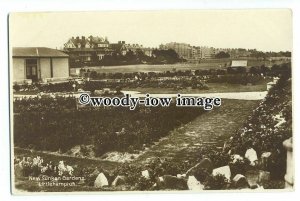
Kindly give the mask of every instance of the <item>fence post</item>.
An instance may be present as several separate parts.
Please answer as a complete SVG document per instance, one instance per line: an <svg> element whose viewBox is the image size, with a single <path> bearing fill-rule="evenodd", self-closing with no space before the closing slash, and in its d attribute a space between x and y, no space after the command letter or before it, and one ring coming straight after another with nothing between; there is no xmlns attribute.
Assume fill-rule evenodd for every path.
<svg viewBox="0 0 300 201"><path fill-rule="evenodd" d="M287 151L286 173L284 179L285 177L285 187L288 188L293 188L294 176L294 165L293 154L292 137L283 142L283 145Z"/></svg>

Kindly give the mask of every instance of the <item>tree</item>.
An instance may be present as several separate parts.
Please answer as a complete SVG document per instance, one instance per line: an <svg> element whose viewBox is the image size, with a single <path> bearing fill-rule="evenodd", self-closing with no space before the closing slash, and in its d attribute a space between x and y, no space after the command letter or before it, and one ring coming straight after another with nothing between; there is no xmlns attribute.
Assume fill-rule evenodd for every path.
<svg viewBox="0 0 300 201"><path fill-rule="evenodd" d="M230 58L230 54L223 51L220 52L215 55L215 58L220 58L218 59L223 58Z"/></svg>
<svg viewBox="0 0 300 201"><path fill-rule="evenodd" d="M252 66L249 71L249 73L254 74L260 74L260 70L256 67Z"/></svg>

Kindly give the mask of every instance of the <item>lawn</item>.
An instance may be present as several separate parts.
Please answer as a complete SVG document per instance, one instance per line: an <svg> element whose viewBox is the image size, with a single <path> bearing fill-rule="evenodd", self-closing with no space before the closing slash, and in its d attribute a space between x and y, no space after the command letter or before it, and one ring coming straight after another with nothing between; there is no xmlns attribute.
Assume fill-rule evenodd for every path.
<svg viewBox="0 0 300 201"><path fill-rule="evenodd" d="M231 65L231 59L213 59L211 60L203 60L196 64L194 63L188 63L166 64L153 65L147 64L128 65L110 66L99 66L85 67L85 69L93 70L99 73L116 73L123 72L121 73L143 72L157 72L172 71L176 69L177 71L182 70L180 71L191 70L198 70L221 69L225 69ZM267 61L269 60L264 61L253 59L247 59L249 68L251 67L249 66L259 66L264 65L269 66L275 64L279 64L283 62L281 61L271 61L273 62Z"/></svg>
<svg viewBox="0 0 300 201"><path fill-rule="evenodd" d="M262 91L266 91L267 89L267 81L266 81L256 85L245 85L237 84L217 83L208 83L209 89L203 90L205 89L192 89L191 87L179 90L171 88L140 88L142 87L134 88L125 88L121 90L128 91L137 91L142 93L143 94L147 93L154 94L172 94L176 93L187 94L208 93L212 93L233 92L247 92Z"/></svg>

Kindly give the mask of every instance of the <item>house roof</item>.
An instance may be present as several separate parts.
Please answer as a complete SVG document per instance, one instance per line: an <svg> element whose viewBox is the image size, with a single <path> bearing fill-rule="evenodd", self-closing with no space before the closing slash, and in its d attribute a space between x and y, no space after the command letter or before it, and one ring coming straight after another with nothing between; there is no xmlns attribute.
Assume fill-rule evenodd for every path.
<svg viewBox="0 0 300 201"><path fill-rule="evenodd" d="M105 39L101 37L97 36L96 37L90 36L89 39L91 43L98 44L109 44L109 43L105 37Z"/></svg>
<svg viewBox="0 0 300 201"><path fill-rule="evenodd" d="M15 57L69 57L69 56L61 51L54 49L43 47L14 47L12 56Z"/></svg>
<svg viewBox="0 0 300 201"><path fill-rule="evenodd" d="M119 43L111 43L110 45L113 50L118 51L122 50L122 49L126 48L125 44Z"/></svg>

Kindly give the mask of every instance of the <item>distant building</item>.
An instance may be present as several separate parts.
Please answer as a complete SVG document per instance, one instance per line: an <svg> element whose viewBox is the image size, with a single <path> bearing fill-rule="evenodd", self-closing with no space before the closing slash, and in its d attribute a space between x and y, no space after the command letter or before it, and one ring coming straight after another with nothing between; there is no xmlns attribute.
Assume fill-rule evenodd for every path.
<svg viewBox="0 0 300 201"><path fill-rule="evenodd" d="M231 67L247 67L247 62L248 64L247 60L232 60Z"/></svg>
<svg viewBox="0 0 300 201"><path fill-rule="evenodd" d="M165 49L165 50L169 49L173 49L179 56L181 58L187 59L191 58L192 54L192 47L188 44L184 43L170 42L172 43L168 43L164 45L160 45L160 49Z"/></svg>
<svg viewBox="0 0 300 201"><path fill-rule="evenodd" d="M213 59L215 56L215 49L213 47L209 47L203 46L205 47L199 47L199 58L204 59Z"/></svg>
<svg viewBox="0 0 300 201"><path fill-rule="evenodd" d="M124 56L124 54L125 56L128 50L126 46L125 41L118 41L118 43L111 43L110 46L115 53L119 54Z"/></svg>
<svg viewBox="0 0 300 201"><path fill-rule="evenodd" d="M71 37L64 45L64 51L70 55L72 62L79 62L88 64L88 63L100 61L106 56L104 55L110 55L114 54L126 56L127 52L132 51L135 55L138 51L142 51L146 56L152 56L152 48L145 48L141 45L137 44L126 44L125 41L118 41L118 43L109 43L108 39L96 36L97 37L91 36L87 37L83 36L81 38L77 37Z"/></svg>
<svg viewBox="0 0 300 201"><path fill-rule="evenodd" d="M44 47L14 47L12 53L13 77L13 81L19 83L34 82L50 78L50 79L59 78L69 78L69 56L61 51Z"/></svg>
<svg viewBox="0 0 300 201"><path fill-rule="evenodd" d="M114 43L110 44L111 47L115 53L120 54L124 56L130 51L134 53L132 54L137 54L138 50L139 51L143 52L146 56L150 56L151 58L153 49L151 48L146 48L142 46L144 45L136 44L126 44L125 41L118 41L118 43Z"/></svg>
<svg viewBox="0 0 300 201"><path fill-rule="evenodd" d="M148 48L150 47L147 48L143 48L143 51L146 56L152 57L153 56L152 52L153 54L153 48Z"/></svg>
<svg viewBox="0 0 300 201"><path fill-rule="evenodd" d="M92 61L99 60L98 61L103 59L105 55L108 55L112 53L112 48L111 50L109 42L106 38L89 36L87 39L85 36L80 37L82 38L77 37L75 38L73 37L68 40L64 45L64 50L73 58L77 58L76 61L81 61L79 62L87 63Z"/></svg>
<svg viewBox="0 0 300 201"><path fill-rule="evenodd" d="M172 49L178 54L180 58L182 58L186 59L190 61L198 61L202 59L211 59L215 57L215 48L211 47L201 46L191 46L190 44L182 43L172 42L164 45L160 45L159 48L162 49Z"/></svg>

